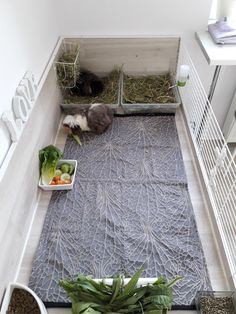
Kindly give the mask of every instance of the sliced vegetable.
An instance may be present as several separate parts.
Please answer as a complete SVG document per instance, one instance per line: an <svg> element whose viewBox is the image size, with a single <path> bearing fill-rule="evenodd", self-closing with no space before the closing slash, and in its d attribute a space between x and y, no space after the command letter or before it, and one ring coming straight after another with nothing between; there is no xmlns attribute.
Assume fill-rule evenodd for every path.
<svg viewBox="0 0 236 314"><path fill-rule="evenodd" d="M70 164L66 163L62 164L60 167L60 171L61 169L62 173L69 173L70 168Z"/></svg>
<svg viewBox="0 0 236 314"><path fill-rule="evenodd" d="M82 144L79 136L75 134L72 134L72 136L75 140L77 143L77 144L81 146Z"/></svg>
<svg viewBox="0 0 236 314"><path fill-rule="evenodd" d="M59 169L56 169L55 174L55 176L59 176L60 177L62 173L63 172Z"/></svg>
<svg viewBox="0 0 236 314"><path fill-rule="evenodd" d="M63 155L63 153L56 147L52 145L48 145L50 146L45 147L39 151L40 171L43 186L44 185L49 185L52 180L55 174L56 169L59 159L61 159Z"/></svg>
<svg viewBox="0 0 236 314"><path fill-rule="evenodd" d="M60 180L60 176L54 176L53 180L56 182Z"/></svg>
<svg viewBox="0 0 236 314"><path fill-rule="evenodd" d="M71 176L67 173L63 173L61 176L61 180L65 181L66 180L70 180L71 178Z"/></svg>
<svg viewBox="0 0 236 314"><path fill-rule="evenodd" d="M68 165L70 166L70 168L68 172L71 176L74 172L74 168L75 168L73 164Z"/></svg>
<svg viewBox="0 0 236 314"><path fill-rule="evenodd" d="M64 180L64 183L67 184L71 184L72 182L72 180Z"/></svg>

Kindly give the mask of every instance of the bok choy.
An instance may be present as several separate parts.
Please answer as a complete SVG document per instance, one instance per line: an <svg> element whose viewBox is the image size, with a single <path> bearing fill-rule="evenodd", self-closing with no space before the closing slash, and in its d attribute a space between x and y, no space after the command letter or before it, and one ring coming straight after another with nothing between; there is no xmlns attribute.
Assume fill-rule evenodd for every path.
<svg viewBox="0 0 236 314"><path fill-rule="evenodd" d="M52 145L48 145L50 146L45 147L39 151L40 171L42 183L44 185L49 185L54 176L58 162L63 156L63 153L56 147Z"/></svg>

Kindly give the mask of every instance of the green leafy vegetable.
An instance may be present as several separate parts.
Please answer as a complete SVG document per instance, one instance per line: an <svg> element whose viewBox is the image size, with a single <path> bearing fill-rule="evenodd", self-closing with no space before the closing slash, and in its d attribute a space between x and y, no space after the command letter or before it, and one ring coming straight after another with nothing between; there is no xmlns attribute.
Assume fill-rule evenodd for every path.
<svg viewBox="0 0 236 314"><path fill-rule="evenodd" d="M73 164L70 164L69 171L68 173L71 175L73 175L74 171L74 167L75 168Z"/></svg>
<svg viewBox="0 0 236 314"><path fill-rule="evenodd" d="M70 164L66 163L62 164L60 167L60 171L61 169L62 173L69 173L70 168Z"/></svg>
<svg viewBox="0 0 236 314"><path fill-rule="evenodd" d="M120 276L114 276L112 286L108 285L103 282L96 282L89 276L78 275L78 276L75 280L63 279L59 283L64 289L72 301L72 314L100 314L104 313L109 314L121 313L144 314L165 314L171 308L172 300L172 286L182 278L178 276L169 283L162 277L153 283L146 286L137 287L138 281L144 269L142 268L137 271L126 285L124 285L124 277Z"/></svg>
<svg viewBox="0 0 236 314"><path fill-rule="evenodd" d="M58 148L52 145L48 145L50 146L45 147L39 151L40 171L42 182L44 185L48 185L54 177L57 165L59 160L62 158L63 154Z"/></svg>
<svg viewBox="0 0 236 314"><path fill-rule="evenodd" d="M82 144L79 136L75 134L72 134L72 136L77 143L77 144L81 146Z"/></svg>

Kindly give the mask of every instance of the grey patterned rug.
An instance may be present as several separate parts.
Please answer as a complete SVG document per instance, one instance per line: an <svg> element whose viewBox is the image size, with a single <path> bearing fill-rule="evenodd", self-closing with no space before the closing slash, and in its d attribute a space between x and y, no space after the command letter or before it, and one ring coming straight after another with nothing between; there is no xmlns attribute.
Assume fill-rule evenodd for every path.
<svg viewBox="0 0 236 314"><path fill-rule="evenodd" d="M112 127L106 133L99 136L85 133L81 137L82 147L78 146L72 139L68 138L65 147L65 158L78 159L78 167L74 189L70 191L53 192L33 266L29 285L44 302L58 302L67 303L68 299L58 285L58 279L66 277L74 277L78 273L93 275L96 279L121 273L129 277L143 264L146 270L143 277L158 277L163 274L168 280L178 275L185 277L174 289L174 304L182 306L192 304L197 290L205 290L211 288L204 256L196 225L188 190L187 183L174 116L142 116L140 117L129 117L115 118Z"/></svg>

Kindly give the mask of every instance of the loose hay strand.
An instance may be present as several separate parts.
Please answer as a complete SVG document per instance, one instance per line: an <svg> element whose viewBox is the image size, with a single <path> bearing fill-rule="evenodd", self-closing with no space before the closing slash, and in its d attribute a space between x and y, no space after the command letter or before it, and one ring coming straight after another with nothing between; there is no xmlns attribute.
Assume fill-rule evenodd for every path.
<svg viewBox="0 0 236 314"><path fill-rule="evenodd" d="M68 92L65 93L64 98L64 103L67 104L72 104L70 103L79 104L91 104L95 103L112 104L116 104L118 101L119 84L120 76L120 69L117 68L110 72L109 75L101 79L104 85L104 89L102 93L100 95L93 97L95 96L84 96L72 95Z"/></svg>
<svg viewBox="0 0 236 314"><path fill-rule="evenodd" d="M129 103L133 104L140 103L140 104L145 103L175 103L176 101L173 91L169 89L171 87L172 83L170 74L160 75L154 75L135 77L124 74L123 79L123 103Z"/></svg>

